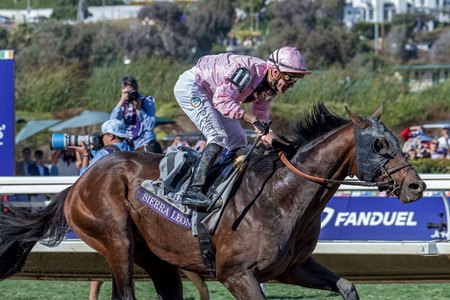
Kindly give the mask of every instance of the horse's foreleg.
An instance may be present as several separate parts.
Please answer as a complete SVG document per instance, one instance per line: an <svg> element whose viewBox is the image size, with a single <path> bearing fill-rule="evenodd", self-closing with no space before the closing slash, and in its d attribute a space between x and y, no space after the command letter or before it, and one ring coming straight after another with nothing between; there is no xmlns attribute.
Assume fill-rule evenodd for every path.
<svg viewBox="0 0 450 300"><path fill-rule="evenodd" d="M259 283L255 277L252 271L248 270L244 273L237 273L227 276L217 274L217 278L230 292L236 299L248 300L246 299L262 300L266 299L264 294Z"/></svg>
<svg viewBox="0 0 450 300"><path fill-rule="evenodd" d="M353 284L349 281L339 276L318 263L314 258L310 257L302 264L296 264L292 266L285 272L275 279L283 283L299 285L305 287L333 291L339 293L345 300L356 300L360 298Z"/></svg>

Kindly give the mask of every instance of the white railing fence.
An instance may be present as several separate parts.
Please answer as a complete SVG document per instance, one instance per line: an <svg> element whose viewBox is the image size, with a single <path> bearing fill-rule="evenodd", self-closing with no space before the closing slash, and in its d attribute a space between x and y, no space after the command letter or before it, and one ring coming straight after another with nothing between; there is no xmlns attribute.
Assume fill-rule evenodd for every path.
<svg viewBox="0 0 450 300"><path fill-rule="evenodd" d="M328 241L326 242L319 242L315 251L316 254L382 254L426 255L450 255L450 243L433 241L403 242L372 242L362 241L360 242ZM70 186L76 181L78 177L67 177L63 176L49 177L6 177L0 177L0 195L11 194L55 194ZM440 191L445 203L449 203L446 195L446 191L450 191L450 174L421 174L422 179L426 182L428 191ZM38 243L33 250L35 252L95 252L81 241L64 241L60 246L53 248L48 248ZM339 190L376 190L376 187L365 187L342 185ZM447 204L447 216L450 215L449 209ZM15 203L9 203L14 206ZM350 181L355 180L349 178Z"/></svg>

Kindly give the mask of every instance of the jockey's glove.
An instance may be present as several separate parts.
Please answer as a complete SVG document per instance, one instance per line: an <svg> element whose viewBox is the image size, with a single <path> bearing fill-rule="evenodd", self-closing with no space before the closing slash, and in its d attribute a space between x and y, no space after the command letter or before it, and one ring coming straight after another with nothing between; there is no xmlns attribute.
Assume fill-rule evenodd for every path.
<svg viewBox="0 0 450 300"><path fill-rule="evenodd" d="M257 119L254 123L253 121L253 126L258 129L261 133L263 135L267 135L269 132L271 123L272 123L271 121L265 122L260 121L262 120Z"/></svg>

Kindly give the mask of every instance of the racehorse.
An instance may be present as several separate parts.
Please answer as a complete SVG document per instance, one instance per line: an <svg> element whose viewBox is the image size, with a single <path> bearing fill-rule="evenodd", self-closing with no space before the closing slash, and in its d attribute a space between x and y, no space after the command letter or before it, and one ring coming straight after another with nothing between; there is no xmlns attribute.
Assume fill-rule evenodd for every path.
<svg viewBox="0 0 450 300"><path fill-rule="evenodd" d="M236 299L266 299L259 284L271 280L311 288L333 291L340 294L344 299L360 299L352 283L320 265L311 255L318 241L322 211L345 178L352 175L378 186L389 195L396 195L404 204L421 198L426 185L401 152L398 141L379 119L382 112L382 105L372 116L361 117L347 109L350 120L340 117L321 104L316 104L310 112L303 114L298 122L293 122L291 144L295 150L289 157L292 165L304 173L322 181L314 180L299 176L281 163L278 154L255 150L248 162L247 168L235 192L226 206L212 239L215 250L216 277ZM169 221L134 198L143 180L158 178L161 156L143 152L116 152L97 162L69 188L60 193L41 211L1 216L0 222L0 278L5 278L19 271L32 247L37 241L45 239L47 244L58 244L64 237L68 226L87 244L104 256L113 274L113 299L134 299L133 278L133 260L151 276L159 299L182 299L182 287L179 268L207 276L207 270L203 262L197 239L190 230Z"/></svg>

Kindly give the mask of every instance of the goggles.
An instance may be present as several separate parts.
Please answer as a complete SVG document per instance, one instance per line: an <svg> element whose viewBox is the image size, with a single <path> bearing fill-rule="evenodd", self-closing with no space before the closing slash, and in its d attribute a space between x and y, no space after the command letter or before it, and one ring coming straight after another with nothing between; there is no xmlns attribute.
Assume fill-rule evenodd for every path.
<svg viewBox="0 0 450 300"><path fill-rule="evenodd" d="M294 75L286 73L281 73L282 75L282 79L288 84L294 84L304 78L305 75L303 74L298 74Z"/></svg>

